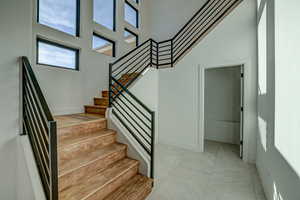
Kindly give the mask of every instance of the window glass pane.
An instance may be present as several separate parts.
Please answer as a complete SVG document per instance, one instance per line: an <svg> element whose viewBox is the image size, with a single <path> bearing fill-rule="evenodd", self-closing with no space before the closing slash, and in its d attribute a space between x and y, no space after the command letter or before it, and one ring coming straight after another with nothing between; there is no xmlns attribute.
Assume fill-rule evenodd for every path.
<svg viewBox="0 0 300 200"><path fill-rule="evenodd" d="M77 62L76 62L78 54L78 51L74 49L74 50L67 48L61 47L56 45L41 41L38 41L38 64L42 64L49 65L66 68L72 69L76 69L77 67Z"/></svg>
<svg viewBox="0 0 300 200"><path fill-rule="evenodd" d="M93 50L94 50L105 55L110 56L114 56L114 42L113 42L101 37L94 34L93 37Z"/></svg>
<svg viewBox="0 0 300 200"><path fill-rule="evenodd" d="M94 0L93 12L94 14L94 21L112 30L114 30L114 1L116 0Z"/></svg>
<svg viewBox="0 0 300 200"><path fill-rule="evenodd" d="M125 5L125 21L126 21L130 24L137 28L138 28L138 20L137 22L138 16L138 11L131 6L131 5L126 2Z"/></svg>
<svg viewBox="0 0 300 200"><path fill-rule="evenodd" d="M138 45L137 42L138 42L138 38L137 35L134 34L126 30L124 32L125 42L129 44L130 44L131 47L134 48Z"/></svg>
<svg viewBox="0 0 300 200"><path fill-rule="evenodd" d="M38 21L39 23L56 29L67 33L73 35L77 35L77 27L76 23L77 19L77 0L63 0L65 1L59 0L39 0L39 10Z"/></svg>

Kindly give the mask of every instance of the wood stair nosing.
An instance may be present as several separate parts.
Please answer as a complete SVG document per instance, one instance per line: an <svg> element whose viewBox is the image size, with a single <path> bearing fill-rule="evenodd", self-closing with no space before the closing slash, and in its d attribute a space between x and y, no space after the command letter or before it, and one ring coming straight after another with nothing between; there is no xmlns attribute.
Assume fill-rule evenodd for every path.
<svg viewBox="0 0 300 200"><path fill-rule="evenodd" d="M77 200L99 200L103 199L122 185L124 184L131 178L137 174L139 162L135 160L125 158L112 164L105 169L105 170L98 174L87 179L83 179L77 184L63 190L59 194L59 200L67 200L72 199Z"/></svg>

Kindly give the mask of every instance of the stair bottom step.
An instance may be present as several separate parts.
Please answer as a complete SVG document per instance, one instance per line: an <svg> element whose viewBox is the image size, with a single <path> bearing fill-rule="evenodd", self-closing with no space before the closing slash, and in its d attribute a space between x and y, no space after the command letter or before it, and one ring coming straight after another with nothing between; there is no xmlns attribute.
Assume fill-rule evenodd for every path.
<svg viewBox="0 0 300 200"><path fill-rule="evenodd" d="M144 200L150 193L152 189L152 179L146 177L142 175L138 174L132 178L125 184L119 188L103 200Z"/></svg>

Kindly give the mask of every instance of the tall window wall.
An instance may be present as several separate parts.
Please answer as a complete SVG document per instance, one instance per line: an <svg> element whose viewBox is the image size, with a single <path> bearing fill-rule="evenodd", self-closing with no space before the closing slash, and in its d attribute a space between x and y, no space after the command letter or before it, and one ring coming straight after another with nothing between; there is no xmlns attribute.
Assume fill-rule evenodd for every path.
<svg viewBox="0 0 300 200"><path fill-rule="evenodd" d="M122 48L126 50L134 48L138 46L140 33L141 16L141 0L94 0L90 1L76 0L61 1L59 0L36 0L36 12L34 18L34 37L36 61L37 65L49 67L56 67L65 69L80 70L81 64L81 59L83 51L94 52L93 55L102 55L103 58L109 58L118 56L118 51L123 52ZM87 41L90 41L88 47L87 49Z"/></svg>

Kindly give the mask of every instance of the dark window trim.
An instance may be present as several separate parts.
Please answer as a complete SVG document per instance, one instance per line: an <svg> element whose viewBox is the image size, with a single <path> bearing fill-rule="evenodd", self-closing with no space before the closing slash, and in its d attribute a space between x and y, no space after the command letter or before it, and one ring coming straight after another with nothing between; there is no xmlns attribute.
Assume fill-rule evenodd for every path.
<svg viewBox="0 0 300 200"><path fill-rule="evenodd" d="M138 34L135 33L127 28L123 29L136 37L136 48L139 44L139 38Z"/></svg>
<svg viewBox="0 0 300 200"><path fill-rule="evenodd" d="M116 42L112 40L97 33L93 32L93 36L95 36L107 41L111 43L112 43L113 47L113 56L111 57L116 57Z"/></svg>
<svg viewBox="0 0 300 200"><path fill-rule="evenodd" d="M139 26L139 10L132 5L131 3L126 0L125 0L125 4L129 5L130 7L134 9L137 13L136 18L136 26L135 26L138 30ZM130 24L129 21L128 23Z"/></svg>
<svg viewBox="0 0 300 200"><path fill-rule="evenodd" d="M116 0L113 0L113 27L112 31L116 32L116 26L117 28L116 23L116 17L117 13L116 6L117 3ZM95 21L94 18L95 18L94 7L94 1L96 0L93 0L93 22L94 22L108 29L108 30L112 30L104 26L100 23Z"/></svg>
<svg viewBox="0 0 300 200"><path fill-rule="evenodd" d="M78 37L80 36L80 15L81 17L80 10L81 12L80 4L80 0L76 0L76 24L75 22L76 27L76 31L75 36ZM37 23L40 24L39 20L40 16L39 17L40 0L37 0ZM73 35L62 31L52 27L46 26L52 29L54 29L58 31L62 32L66 34L70 35L74 36Z"/></svg>
<svg viewBox="0 0 300 200"><path fill-rule="evenodd" d="M39 65L54 67L59 68L71 70L75 71L79 71L79 49L74 48L61 44L44 39L40 38L37 38L36 41L36 64ZM42 63L39 62L39 42L45 43L48 44L61 48L67 49L75 52L75 69L69 68L67 67L54 65Z"/></svg>

